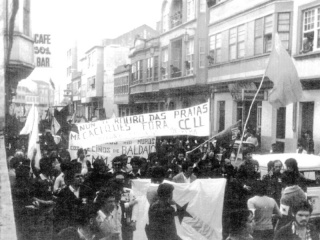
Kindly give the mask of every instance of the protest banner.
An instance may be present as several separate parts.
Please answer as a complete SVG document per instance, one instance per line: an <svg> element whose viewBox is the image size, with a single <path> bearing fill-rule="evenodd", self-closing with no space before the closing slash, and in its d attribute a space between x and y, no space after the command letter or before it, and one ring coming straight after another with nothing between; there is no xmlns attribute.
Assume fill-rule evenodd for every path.
<svg viewBox="0 0 320 240"><path fill-rule="evenodd" d="M176 211L175 223L178 235L183 240L222 240L222 214L226 181L223 177L219 179L199 179L189 184L174 183L169 181L163 181L174 185L173 199L176 204L174 207ZM137 179L132 181L132 187L133 193L139 203L133 207L132 220L136 221L136 230L134 233L133 240L148 240L145 231L145 227L149 222L148 217L149 203L146 195L149 188L156 192L158 185L150 182L150 179Z"/></svg>
<svg viewBox="0 0 320 240"><path fill-rule="evenodd" d="M210 111L209 102L192 107L183 109L162 112L152 113L115 118L100 121L85 123L81 123L77 124L79 135L79 141L82 141L81 146L86 147L103 144L109 142L114 142L153 137L162 136L192 135L195 136L209 136L209 113Z"/></svg>
<svg viewBox="0 0 320 240"><path fill-rule="evenodd" d="M77 151L79 148L83 148L87 150L89 156L88 160L92 161L98 157L102 157L103 159L107 159L107 163L111 168L111 162L114 157L119 156L123 154L127 155L129 158L134 156L138 156L142 157L147 158L149 153L156 151L155 144L156 146L156 138L152 138L138 139L126 141L106 143L104 144L93 146L85 148L81 145L82 141L79 138L78 134L71 132L69 136L69 151L72 159L77 158Z"/></svg>

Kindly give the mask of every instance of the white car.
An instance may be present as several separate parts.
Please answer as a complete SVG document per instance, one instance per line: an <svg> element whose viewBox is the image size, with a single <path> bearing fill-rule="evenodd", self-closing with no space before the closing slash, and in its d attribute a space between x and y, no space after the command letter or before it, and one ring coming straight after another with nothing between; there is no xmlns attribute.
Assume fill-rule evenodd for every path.
<svg viewBox="0 0 320 240"><path fill-rule="evenodd" d="M261 174L261 177L267 173L267 165L269 161L279 160L283 163L283 167L285 170L285 161L290 158L294 158L297 161L299 170L307 179L315 180L320 178L320 156L307 154L289 153L282 153L278 154L265 154L263 155L255 154L251 157L259 162ZM320 218L320 186L313 186L307 186L307 191L308 199L313 206L312 218Z"/></svg>

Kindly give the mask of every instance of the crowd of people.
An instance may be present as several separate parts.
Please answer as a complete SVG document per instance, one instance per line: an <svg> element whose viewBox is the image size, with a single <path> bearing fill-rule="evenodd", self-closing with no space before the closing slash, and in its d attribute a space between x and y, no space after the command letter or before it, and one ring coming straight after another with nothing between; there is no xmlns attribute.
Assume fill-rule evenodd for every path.
<svg viewBox="0 0 320 240"><path fill-rule="evenodd" d="M306 196L306 185L316 184L300 175L296 159L287 159L285 168L280 160L270 161L268 165L268 175L261 176L259 163L252 158L252 148L247 148L242 151L243 160L239 167L235 167L230 160L230 150L227 145L196 140L175 138L169 139L162 138L157 145L157 151L149 154L147 158L136 156L129 158L125 155L115 156L110 167L103 158L88 159L85 149L79 149L75 159L71 159L68 150L55 148L49 133L41 147L41 157L38 168L35 162L36 151L31 159L27 158L24 149L17 149L14 155L8 160L17 230L20 239L58 239L62 240L81 239L131 240L136 229L136 218L132 211L134 205L139 203L131 189L132 180L142 178L151 179L152 183L160 184L157 189L148 189L147 198L150 205L149 212L149 221L144 230L149 240L165 239L180 239L177 234L174 222L174 203L172 199L173 185L163 182L165 179L176 183L191 183L197 179L218 178L226 178L226 185L222 220L223 230L223 239L234 240L259 239L319 239L319 234L309 221L312 210ZM202 146L193 151L198 145Z"/></svg>

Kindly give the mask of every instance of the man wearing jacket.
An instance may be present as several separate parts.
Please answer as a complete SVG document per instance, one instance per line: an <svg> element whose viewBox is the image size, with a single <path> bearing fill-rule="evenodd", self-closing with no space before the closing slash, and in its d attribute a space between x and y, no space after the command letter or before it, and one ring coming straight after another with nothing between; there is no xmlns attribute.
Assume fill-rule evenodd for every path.
<svg viewBox="0 0 320 240"><path fill-rule="evenodd" d="M294 220L292 221L288 224L283 227L278 231L276 233L274 240L319 240L319 233L316 231L314 226L309 223L309 221L312 211L312 206L307 201L303 201L292 209L292 213Z"/></svg>

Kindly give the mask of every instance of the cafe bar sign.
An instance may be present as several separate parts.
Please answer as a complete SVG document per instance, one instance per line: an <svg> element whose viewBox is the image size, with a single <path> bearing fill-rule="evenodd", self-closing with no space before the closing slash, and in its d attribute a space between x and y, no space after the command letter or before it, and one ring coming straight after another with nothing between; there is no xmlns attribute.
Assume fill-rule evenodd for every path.
<svg viewBox="0 0 320 240"><path fill-rule="evenodd" d="M49 34L35 34L34 37L34 47L35 65L36 67L45 68L50 68L51 66L51 35Z"/></svg>

